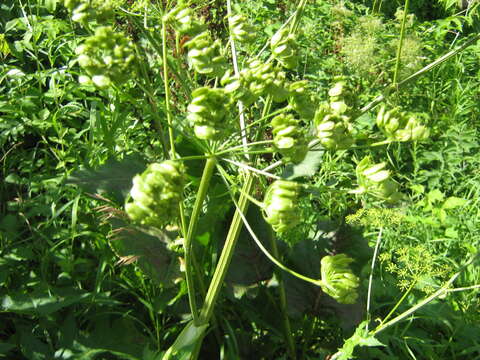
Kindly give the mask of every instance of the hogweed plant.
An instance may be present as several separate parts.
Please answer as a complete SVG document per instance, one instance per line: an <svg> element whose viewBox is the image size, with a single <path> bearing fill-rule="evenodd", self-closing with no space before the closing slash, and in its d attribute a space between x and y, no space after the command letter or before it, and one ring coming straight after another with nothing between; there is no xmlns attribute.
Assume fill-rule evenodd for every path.
<svg viewBox="0 0 480 360"><path fill-rule="evenodd" d="M388 94L461 51L466 45L452 51L420 71L401 81L395 76L393 84L371 103L362 108L357 105L357 96L345 77L333 78L327 98L320 101L307 80L291 81L301 62L301 52L297 42L299 25L307 0L300 0L295 12L270 39L260 54L245 54L245 50L254 39L255 30L244 15L233 11L231 1L227 0L229 40L227 44L215 39L189 2L179 1L173 8L167 7L143 14L123 12L145 37L150 50L156 51L162 66L162 74L165 99L165 119L157 118L161 137L169 137L158 160L133 178L133 185L125 204L125 211L131 224L150 233L175 229L181 249L171 247L182 259L191 317L173 345L164 354L163 359L198 359L202 342L215 314L215 309L242 227L246 228L263 253L277 266L300 280L316 285L328 296L343 304L357 303L360 280L350 266L355 261L344 253L324 256L318 265L321 278L315 279L301 274L282 263L275 236L269 250L263 245L246 215L250 203L260 208L265 221L279 238L303 221L297 208L301 198L316 191L345 192L360 199L364 205L385 203L392 207L402 199L401 189L386 161L376 162L368 150L396 142L406 143L425 140L429 135L428 127L421 117L396 107L390 108L384 106L377 112L377 134L360 134L355 125L356 119L385 100ZM100 91L120 91L123 84L133 78L145 91L152 102L152 84L135 78L148 73L149 69L139 56L144 53L122 33L101 23L112 15L112 8L109 2L65 0L65 5L71 12L73 20L83 24L93 21L94 31L77 49L78 62L85 72L78 78L83 85L92 85ZM214 176L223 180L235 209L224 244L211 279L207 279L194 245L200 218L205 215ZM281 177L279 170L287 166L312 166L309 154L317 152L338 153L343 160L349 159L351 150L364 151L364 158L358 162L352 180L358 187L350 189L335 189L329 186L314 189L303 177ZM279 286L288 355L295 359L296 353L287 313L284 285L280 276ZM384 321L373 331L355 335L354 346L408 316L403 314L388 321ZM197 188L191 183L187 189L189 162L203 162L203 172ZM184 157L178 156L176 138L180 136L204 154ZM174 109L173 97L189 99L184 113L178 103ZM345 349L337 355L348 359L352 354ZM429 299L444 293L432 290ZM456 273L441 289L453 282ZM257 200L259 188L264 201ZM401 65L398 56L395 74ZM193 206L185 200L195 198ZM265 166L265 159L275 159ZM176 41L170 49L172 35Z"/></svg>

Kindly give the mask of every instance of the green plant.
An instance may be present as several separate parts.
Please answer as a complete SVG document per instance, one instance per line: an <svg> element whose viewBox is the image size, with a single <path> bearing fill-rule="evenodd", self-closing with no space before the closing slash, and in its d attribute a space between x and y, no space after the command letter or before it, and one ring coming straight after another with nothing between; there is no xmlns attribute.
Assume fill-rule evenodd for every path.
<svg viewBox="0 0 480 360"><path fill-rule="evenodd" d="M65 10L31 0L5 30L7 64L2 64L1 93L3 164L2 194L8 200L2 207L0 268L21 270L0 278L3 313L9 318L0 328L7 343L0 350L8 356L51 358L64 355L136 358L323 358L341 349L334 357L350 358L360 354L365 358L409 357L413 351L426 358L473 355L475 351L475 337L464 336L467 325L479 319L473 312L479 275L475 262L479 186L475 154L478 144L474 125L457 121L475 108L476 59L470 46L479 38L460 39L459 46L448 50L429 29L437 26L417 23L404 11L399 21L360 16L366 9L349 3L332 6L328 3L258 2L227 3L224 20L209 2L139 2L112 7L116 24L102 27L103 5L95 12L95 2L69 3L74 18L97 20L75 24L46 15L66 16ZM341 62L348 55L342 38L358 21L375 40L374 51L367 50L373 64L383 64L378 73ZM425 54L438 59L424 68L410 67L408 33L419 32ZM63 184L66 176L93 196L94 200ZM257 22L258 39L247 37L248 22ZM367 298L366 322L352 315L362 313L361 300ZM372 108L386 100L389 110L373 114ZM55 43L57 31L61 31L67 43ZM443 324L432 313L442 310ZM429 332L445 335L436 342ZM116 255L119 263L130 266L113 267ZM380 50L388 42L388 57ZM411 1L411 9L418 9L419 2ZM75 80L89 78L79 86ZM464 337L455 345L457 333Z"/></svg>

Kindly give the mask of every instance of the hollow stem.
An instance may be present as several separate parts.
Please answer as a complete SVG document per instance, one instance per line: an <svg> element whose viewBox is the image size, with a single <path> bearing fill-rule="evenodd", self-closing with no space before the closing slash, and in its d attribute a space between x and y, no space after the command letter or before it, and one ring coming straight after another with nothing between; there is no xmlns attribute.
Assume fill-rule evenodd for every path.
<svg viewBox="0 0 480 360"><path fill-rule="evenodd" d="M193 264L192 260L193 256L192 241L193 240L204 200L206 196L210 182L216 163L216 158L210 157L206 162L203 172L192 213L189 224L184 246L185 252L185 269L188 292L189 302L191 312L194 323L196 326L200 324L198 316L198 312L196 302L196 295L193 276Z"/></svg>

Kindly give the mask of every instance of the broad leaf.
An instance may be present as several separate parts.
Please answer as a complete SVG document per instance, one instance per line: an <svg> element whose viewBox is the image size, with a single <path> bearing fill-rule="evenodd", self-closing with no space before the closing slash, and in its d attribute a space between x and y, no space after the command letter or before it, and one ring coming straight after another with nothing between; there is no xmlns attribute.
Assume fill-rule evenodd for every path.
<svg viewBox="0 0 480 360"><path fill-rule="evenodd" d="M103 165L97 169L83 168L71 175L67 182L68 183L77 185L85 191L92 193L106 193L111 196L119 203L123 203L132 186L132 180L135 175L144 171L146 164L140 156L130 156L122 160L110 159Z"/></svg>
<svg viewBox="0 0 480 360"><path fill-rule="evenodd" d="M180 277L180 263L175 252L169 250L167 246L173 242L171 238L172 234L153 228L138 227L131 225L119 218L113 218L109 220L113 227L113 235L110 242L117 255L120 257L119 263L128 264L132 262L136 262L146 274L150 276L157 284L161 284L168 287L175 285L175 281Z"/></svg>

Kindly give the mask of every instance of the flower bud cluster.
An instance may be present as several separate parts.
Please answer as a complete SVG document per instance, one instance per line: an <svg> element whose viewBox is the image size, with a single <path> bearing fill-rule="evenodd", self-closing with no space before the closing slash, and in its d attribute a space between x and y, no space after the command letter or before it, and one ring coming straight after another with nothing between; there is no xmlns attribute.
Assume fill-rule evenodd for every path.
<svg viewBox="0 0 480 360"><path fill-rule="evenodd" d="M166 160L161 163L151 163L141 175L136 175L133 179L133 186L130 192L133 202L128 202L125 206L126 213L133 221L143 225L162 227L174 220L178 216L179 204L183 198L185 171L184 167L182 163L170 160Z"/></svg>
<svg viewBox="0 0 480 360"><path fill-rule="evenodd" d="M276 32L272 37L270 43L272 53L274 58L283 66L288 69L294 69L298 67L299 59L297 54L298 52L298 47L294 35L289 33L289 27L284 27Z"/></svg>
<svg viewBox="0 0 480 360"><path fill-rule="evenodd" d="M301 187L298 183L292 181L282 180L277 180L269 186L266 192L264 200L264 217L266 222L270 224L275 232L281 233L296 226L300 221L300 215L298 209L298 199Z"/></svg>
<svg viewBox="0 0 480 360"><path fill-rule="evenodd" d="M228 65L225 57L221 53L221 44L219 40L213 41L208 31L203 31L184 44L188 49L188 59L190 64L196 72L214 77L222 77L224 74Z"/></svg>
<svg viewBox="0 0 480 360"><path fill-rule="evenodd" d="M359 285L359 278L355 276L349 266L353 261L353 259L344 254L339 254L332 256L326 256L321 259L321 280L320 284L323 291L340 303L345 304L353 304L357 301L358 295L357 289Z"/></svg>
<svg viewBox="0 0 480 360"><path fill-rule="evenodd" d="M110 20L114 15L112 2L109 0L64 0L63 2L65 7L67 8L72 15L72 20L79 23L86 24L95 21L98 23L101 23Z"/></svg>
<svg viewBox="0 0 480 360"><path fill-rule="evenodd" d="M237 14L237 15L232 16L229 20L230 33L233 39L241 43L247 44L251 42L255 39L255 28L251 25L248 24L244 15Z"/></svg>
<svg viewBox="0 0 480 360"><path fill-rule="evenodd" d="M117 33L110 27L97 27L94 35L87 38L84 43L76 48L76 52L79 64L86 72L88 76L81 76L79 80L82 83L93 84L100 88L107 88L113 83L120 84L129 79L136 70L135 63L136 62L133 45L122 33Z"/></svg>
<svg viewBox="0 0 480 360"><path fill-rule="evenodd" d="M256 60L250 63L248 68L243 69L238 76L232 76L228 73L225 75L221 82L225 87L226 92L236 100L240 100L247 106L251 104L257 100L260 95L271 95L274 102L282 102L288 99L289 93L286 84L285 73L277 68L271 63L266 64Z"/></svg>
<svg viewBox="0 0 480 360"><path fill-rule="evenodd" d="M395 108L387 112L385 106L382 106L377 116L376 124L386 136L388 140L402 142L424 140L428 138L429 134L429 129L422 125L420 121L414 116L401 111L399 108Z"/></svg>
<svg viewBox="0 0 480 360"><path fill-rule="evenodd" d="M195 135L200 139L207 140L217 140L227 135L234 129L228 120L229 98L223 89L215 88L202 87L192 91L192 100L187 109L188 113L187 118L194 128Z"/></svg>
<svg viewBox="0 0 480 360"><path fill-rule="evenodd" d="M384 162L376 164L372 164L371 158L367 156L359 162L356 168L357 181L359 186L357 189L351 192L358 194L369 193L382 199L392 202L398 201L401 197L401 195L398 191L398 184L391 179L391 172L386 169L386 163Z"/></svg>
<svg viewBox="0 0 480 360"><path fill-rule="evenodd" d="M194 14L192 9L185 4L180 4L172 9L168 14L163 17L163 21L170 23L177 32L181 35L195 36L205 31L206 30L206 26L203 22L196 18Z"/></svg>
<svg viewBox="0 0 480 360"><path fill-rule="evenodd" d="M306 138L304 129L300 125L299 120L295 119L293 115L289 114L287 115L283 114L277 116L272 119L271 123L273 135L274 147L283 157L285 161L297 163L301 162L305 157L308 151L308 143Z"/></svg>
<svg viewBox="0 0 480 360"><path fill-rule="evenodd" d="M300 116L302 118L306 120L310 120L314 118L315 112L315 101L313 97L309 92L307 88L308 81L304 80L302 81L298 81L290 84L289 89L290 94L289 99L289 104Z"/></svg>

